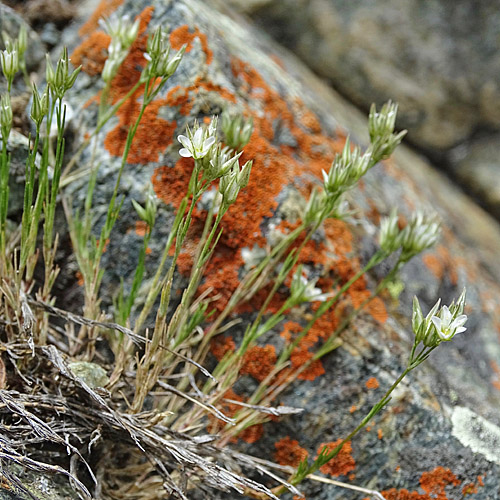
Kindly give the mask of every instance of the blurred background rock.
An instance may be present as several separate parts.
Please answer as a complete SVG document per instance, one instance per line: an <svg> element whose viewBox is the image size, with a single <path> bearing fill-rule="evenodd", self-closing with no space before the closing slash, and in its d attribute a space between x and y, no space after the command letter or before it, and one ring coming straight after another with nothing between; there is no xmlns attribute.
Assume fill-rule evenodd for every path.
<svg viewBox="0 0 500 500"><path fill-rule="evenodd" d="M452 175L468 194L474 197L500 218L500 49L500 4L499 0L485 1L460 0L453 2L442 0L361 0L354 2L347 0L228 0L232 7L245 14L280 43L291 50L341 94L366 112L372 102L381 103L391 98L399 103L398 126L409 130L407 141Z"/></svg>

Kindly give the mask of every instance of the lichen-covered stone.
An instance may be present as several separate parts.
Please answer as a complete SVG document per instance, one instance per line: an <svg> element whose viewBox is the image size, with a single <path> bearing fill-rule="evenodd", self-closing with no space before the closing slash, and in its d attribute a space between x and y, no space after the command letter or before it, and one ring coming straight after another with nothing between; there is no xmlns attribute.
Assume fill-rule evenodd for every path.
<svg viewBox="0 0 500 500"><path fill-rule="evenodd" d="M373 303L342 336L343 345L301 375L279 402L306 409L300 417L292 416L243 432L241 445L251 454L284 462L288 450L291 457L315 456L323 444L332 444L352 430L403 369L412 340L408 322L414 293L428 306L441 296L446 303L468 286L468 331L433 353L428 363L412 373L397 391L387 409L374 420L373 426L356 437L338 460L322 469L325 474L384 492L387 499L401 498L407 489L422 500L436 497L454 499L470 493L470 499L487 500L500 490L500 467L479 447L472 448L454 432L454 407L469 408L492 425L499 426L500 382L497 299L499 295L500 265L497 256L500 234L497 224L426 163L402 147L396 158L374 168L352 194L350 203L358 212L359 225L330 220L305 247L301 261L318 274L324 274L323 287L347 281L377 248L376 234L379 221L395 204L407 218L418 207L435 210L443 220L443 240L437 248L408 264L401 276L404 288L396 299L388 294ZM178 71L143 118L118 193L125 198L121 214L104 258L103 304L109 304L123 277L125 287L130 286L143 233L130 199L143 202L149 181L162 201L146 264L149 280L157 263L175 211L185 191L192 167L191 160L178 157L177 135L196 118L202 120L230 106L254 117L255 129L243 159L254 159L252 179L222 223L224 231L203 282L202 291L211 288L220 296L215 306L220 309L238 284L246 262L243 249L262 249L279 233L294 228L292 201L299 195L306 198L350 133L360 144L366 144L365 118L322 84L292 56L272 45L258 29L225 16L203 1L195 0L160 1L130 0L125 2L102 0L99 12L109 15L112 10L141 18L140 34L111 88L113 100L123 96L139 76L147 34L159 25L171 27L170 42L176 51L186 42L189 47ZM71 47L75 64L84 64L84 73L70 102L76 110L78 136L74 149L94 125L101 84L99 77L108 40L93 17L80 30L81 39ZM93 211L98 225L103 223L129 125L138 113L138 93L103 130L95 157L100 166ZM272 367L275 352L299 329L302 318L296 314L278 326L248 358L243 379L234 388L232 399L243 398ZM329 336L339 321L334 311L322 318L290 358L295 368L311 357L313 346ZM346 307L361 305L385 271L382 267L356 283L345 299ZM307 497L322 500L359 498L359 494L308 481L302 486ZM212 351L216 358L237 344L241 324L226 333ZM180 259L180 275L188 275L197 234L194 230ZM65 188L77 207L85 198L85 181L80 178ZM194 228L199 229L206 213L201 205L194 211ZM243 312L251 314L258 305L259 297ZM90 147L82 156L82 166L91 156Z"/></svg>
<svg viewBox="0 0 500 500"><path fill-rule="evenodd" d="M33 500L33 498L40 500L67 500L79 498L64 478L60 476L48 475L27 470L17 465L7 464L3 465L2 476L4 480L0 486L0 500ZM10 484L8 478L10 474L15 474L21 483L21 487Z"/></svg>
<svg viewBox="0 0 500 500"><path fill-rule="evenodd" d="M74 376L80 379L84 382L91 388L103 387L110 381L104 369L99 364L88 362L78 361L70 363L68 366Z"/></svg>

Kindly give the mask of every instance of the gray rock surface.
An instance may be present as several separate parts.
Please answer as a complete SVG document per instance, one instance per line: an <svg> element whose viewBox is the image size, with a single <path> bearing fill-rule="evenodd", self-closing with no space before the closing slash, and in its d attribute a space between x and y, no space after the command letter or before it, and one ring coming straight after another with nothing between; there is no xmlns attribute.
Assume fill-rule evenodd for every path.
<svg viewBox="0 0 500 500"><path fill-rule="evenodd" d="M248 13L255 22L297 55L318 74L329 80L336 89L362 108L367 109L372 101L379 102L392 98L400 104L400 126L409 129L409 139L420 147L436 151L445 150L469 137L477 129L486 128L498 130L500 122L500 89L497 76L500 70L500 54L497 28L500 21L499 1L477 2L466 0L456 2L436 1L364 0L353 2L346 0L258 0L254 1L230 0L241 11Z"/></svg>
<svg viewBox="0 0 500 500"><path fill-rule="evenodd" d="M304 414L264 425L262 438L253 444L238 443L249 453L273 460L276 442L288 436L314 456L321 443L333 441L348 433L402 370L412 341L409 326L412 295L417 294L428 307L440 296L447 303L467 285L470 321L467 332L439 350L403 383L387 409L377 417L371 432L364 431L352 441L352 460L339 470L340 479L377 490L408 489L426 499L442 493L440 498L459 499L469 487L471 500L497 499L500 488L500 464L486 436L495 436L500 424L498 305L500 274L500 229L494 221L421 158L402 147L394 159L374 168L351 197L351 204L358 212L359 223L320 232L310 264L319 272L329 267L334 276L342 276L341 264L355 266L358 261L366 261L376 248L376 232L380 215L386 215L395 204L407 218L418 207L435 210L443 220L443 239L439 247L407 265L401 277L404 288L396 299L385 295L384 304L359 318L343 336L343 346L323 360L323 375L296 382L279 402L305 408ZM366 118L312 75L298 60L269 41L263 33L236 17L227 17L200 0L154 1L126 0L117 13L150 16L149 29L168 24L175 34L171 43L189 42L189 50L151 115L146 116L119 190L124 199L122 214L104 259L103 297L109 303L122 278L129 287L141 241L130 199L142 202L151 179L161 203L147 264L150 276L160 253L185 181L186 162L179 159L176 137L188 122L218 113L227 105L253 115L257 127L245 154L255 160L251 181L225 225L220 246L214 257L219 260L206 281L230 292L243 265L241 248L266 244L272 232L271 225L291 217L286 201L317 181L349 132L357 143L366 144ZM93 210L98 224L102 224L118 167L126 116L120 116L105 127L96 156L101 165ZM102 85L90 70L78 80L76 94L69 103L75 108L78 133L74 149L95 123L95 97ZM361 495L329 485L307 482L302 485L307 498L318 500L358 499ZM76 206L85 198L85 180L78 179L66 187ZM87 62L96 53L91 42L95 26L82 41ZM278 346L285 325L279 325L266 341ZM256 385L249 375L235 388L242 394ZM379 268L365 283L370 290L384 272ZM386 499L399 499L395 490L386 494ZM81 166L90 158L90 149L82 156ZM141 61L139 50L130 61ZM226 497L214 494L211 498L235 498L235 494ZM154 11L144 10L152 4Z"/></svg>
<svg viewBox="0 0 500 500"><path fill-rule="evenodd" d="M2 476L5 481L0 487L0 500L69 500L78 497L67 482L61 476L57 477L53 475L46 475L24 469L17 465L7 464L2 466ZM12 485L7 489L5 487L11 474L15 474L17 478L22 477L21 486Z"/></svg>
<svg viewBox="0 0 500 500"><path fill-rule="evenodd" d="M450 171L454 177L465 187L466 186L472 195L479 199L484 206L488 208L496 217L500 217L500 137L497 133L473 141L469 144L457 147L450 155Z"/></svg>

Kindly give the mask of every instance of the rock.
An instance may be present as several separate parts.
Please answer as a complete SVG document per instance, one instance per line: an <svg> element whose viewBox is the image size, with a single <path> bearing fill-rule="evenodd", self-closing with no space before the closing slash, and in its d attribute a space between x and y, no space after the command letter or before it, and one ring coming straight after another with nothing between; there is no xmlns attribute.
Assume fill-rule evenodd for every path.
<svg viewBox="0 0 500 500"><path fill-rule="evenodd" d="M10 464L2 470L2 474L5 482L0 487L0 500L33 500L34 497L38 500L67 500L78 497L71 488L61 477L49 476L24 469L17 465ZM15 474L21 481L22 487L24 491L18 486L11 485L7 490L6 486L10 474Z"/></svg>
<svg viewBox="0 0 500 500"><path fill-rule="evenodd" d="M82 380L91 388L103 387L110 381L105 371L99 364L88 362L79 361L70 363L68 366L74 376Z"/></svg>
<svg viewBox="0 0 500 500"><path fill-rule="evenodd" d="M467 144L455 148L450 155L450 172L457 180L470 194L474 196L492 213L497 217L500 217L500 158L499 135L495 134L474 140Z"/></svg>
<svg viewBox="0 0 500 500"><path fill-rule="evenodd" d="M473 500L493 499L500 489L500 468L480 434L470 437L478 427L494 435L500 424L499 312L495 304L500 292L499 226L424 160L402 147L394 159L374 168L350 197L351 206L358 211L357 225L330 220L306 247L305 265L317 274L325 273L328 280L346 281L376 251L378 221L396 205L407 218L417 207L435 210L443 220L443 240L436 249L411 262L402 272L398 297L384 296L357 319L342 337L343 345L303 374L276 403L305 409L303 414L245 430L238 445L250 454L284 463L294 456L315 456L323 443L331 443L348 434L404 368L412 340L410 324L412 295L417 294L428 308L441 296L446 304L467 285L469 322L467 332L440 348L402 384L387 407L374 421L374 426L358 435L335 463L325 469L327 475L384 492L388 500L416 491L420 498L460 498L468 492ZM224 231L203 283L205 291L212 287L223 296L213 306L220 309L240 281L249 248L253 257L276 235L276 227L288 228L295 216L298 196L305 197L343 146L348 132L356 142L366 145L366 118L323 84L295 58L269 41L259 29L227 16L200 0L155 1L129 0L123 3L101 2L107 16L113 4L118 14L140 15L141 32L111 90L119 96L128 91L144 62L145 33L159 25L171 27L170 41L174 50L189 44L180 68L142 119L118 193L124 200L121 215L104 254L103 305L109 305L123 278L125 288L130 287L143 236L131 199L143 204L150 181L161 202L146 264L147 280L151 278L189 178L191 161L179 158L176 136L196 118L201 120L230 106L254 117L255 129L243 158L255 160L250 182L223 222ZM75 111L77 136L73 149L94 126L105 46L94 14L80 32L81 41L74 41L72 60L86 71L69 100ZM100 165L92 212L100 230L114 186L127 129L137 109L137 96L104 128L95 154ZM300 327L303 318L296 314L277 326L265 340L255 366L233 389L242 397L256 387L255 382L272 364L272 350L283 346L283 337ZM307 480L300 486L308 498L317 500L358 499L360 494ZM345 305L361 303L385 272L381 267L350 290ZM64 189L81 208L86 195L86 181L78 177ZM320 338L335 329L335 313L327 315L316 333ZM181 274L187 275L196 233L182 256ZM292 363L296 368L311 354L304 345ZM203 222L206 213L199 207L194 211L195 229ZM244 323L224 333L239 339ZM84 167L92 154L88 147L79 164ZM205 493L190 492L189 498L207 498ZM214 493L209 498L236 498ZM256 313L250 307L244 320Z"/></svg>
<svg viewBox="0 0 500 500"><path fill-rule="evenodd" d="M467 1L453 2L372 1L364 0L356 2L325 0L261 0L253 1L229 0L241 11L248 13L256 23L297 55L318 74L329 80L336 89L363 109L367 110L371 103L393 99L400 104L399 125L409 129L408 139L419 147L436 152L441 152L468 138L478 128L498 130L500 122L500 89L497 76L500 70L500 53L498 49L497 27L500 20L499 1L476 3Z"/></svg>

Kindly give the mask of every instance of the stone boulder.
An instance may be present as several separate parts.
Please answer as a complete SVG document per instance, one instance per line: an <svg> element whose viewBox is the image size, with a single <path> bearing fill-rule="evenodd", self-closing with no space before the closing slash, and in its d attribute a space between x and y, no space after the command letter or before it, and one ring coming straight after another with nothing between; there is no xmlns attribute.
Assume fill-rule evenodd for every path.
<svg viewBox="0 0 500 500"><path fill-rule="evenodd" d="M451 175L461 184L467 187L467 191L473 196L496 217L500 219L500 134L497 133L478 138L471 142L457 147L452 150L448 167Z"/></svg>
<svg viewBox="0 0 500 500"><path fill-rule="evenodd" d="M499 298L500 266L497 256L500 240L499 225L421 158L402 146L395 158L375 167L351 194L349 202L358 215L350 221L329 221L306 247L302 261L330 284L348 280L376 250L378 221L396 205L407 219L416 208L434 209L442 220L443 236L440 244L405 267L392 292L373 302L342 336L343 345L305 372L276 404L305 408L304 413L245 430L236 446L254 455L289 465L298 455L314 457L323 443L332 443L350 432L401 372L413 341L410 325L412 296L417 294L426 308L442 297L446 304L467 285L469 322L467 332L441 347L404 381L385 410L345 448L338 460L323 469L325 476L383 492L386 499L493 499L500 489L499 418L500 391ZM75 150L94 126L106 40L97 23L99 15L115 12L141 18L140 34L113 85L114 96L123 96L139 78L147 34L159 25L169 26L172 49L188 46L179 69L141 121L119 191L124 200L121 215L104 257L103 306L109 305L123 278L124 287L130 286L143 236L130 200L143 203L150 181L161 202L145 268L150 279L189 179L191 162L179 157L176 136L196 119L202 120L229 107L254 118L255 129L243 158L255 160L250 182L224 220L222 237L204 278L203 287L221 293L216 306L221 307L238 284L245 266L242 249L264 248L280 232L293 227L307 195L341 149L348 134L361 145L367 144L366 118L315 77L299 60L270 41L258 28L201 0L151 1L139 0L103 1L80 31L81 38L71 46L73 62L84 66L69 103L75 111L77 136L72 146ZM117 173L128 127L137 112L139 96L135 96L103 130L95 158L100 165L93 210L97 225L102 224ZM267 338L253 368L234 389L242 399L269 366L269 350L283 346L284 338L298 329L303 319L294 315L278 325ZM307 498L316 500L359 499L361 493L307 480L300 486ZM387 269L381 266L350 290L344 304L346 308L361 304ZM83 206L87 181L78 176L64 189L76 206ZM334 312L325 316L316 330L318 342L327 337L339 320ZM312 346L300 345L291 365L298 366L311 355ZM190 243L182 255L179 279L190 272ZM202 204L195 209L195 229L205 220L205 208ZM80 159L79 167L84 168L92 153L89 147ZM210 498L236 498L236 494L214 494ZM415 104L416 113L428 114L429 109ZM249 318L255 313L250 305L242 317ZM237 339L237 328L224 333ZM444 138L439 147L456 141ZM192 498L207 497L193 491Z"/></svg>
<svg viewBox="0 0 500 500"><path fill-rule="evenodd" d="M472 136L479 129L498 129L500 122L500 89L497 76L500 69L500 57L497 27L500 20L499 2L472 2L468 1L450 2L377 1L365 0L355 2L327 0L231 0L230 3L251 16L254 22L297 55L319 75L329 80L334 88L363 109L367 109L372 102L381 102L391 98L400 104L399 122L401 127L409 129L409 140L423 149L442 152Z"/></svg>

